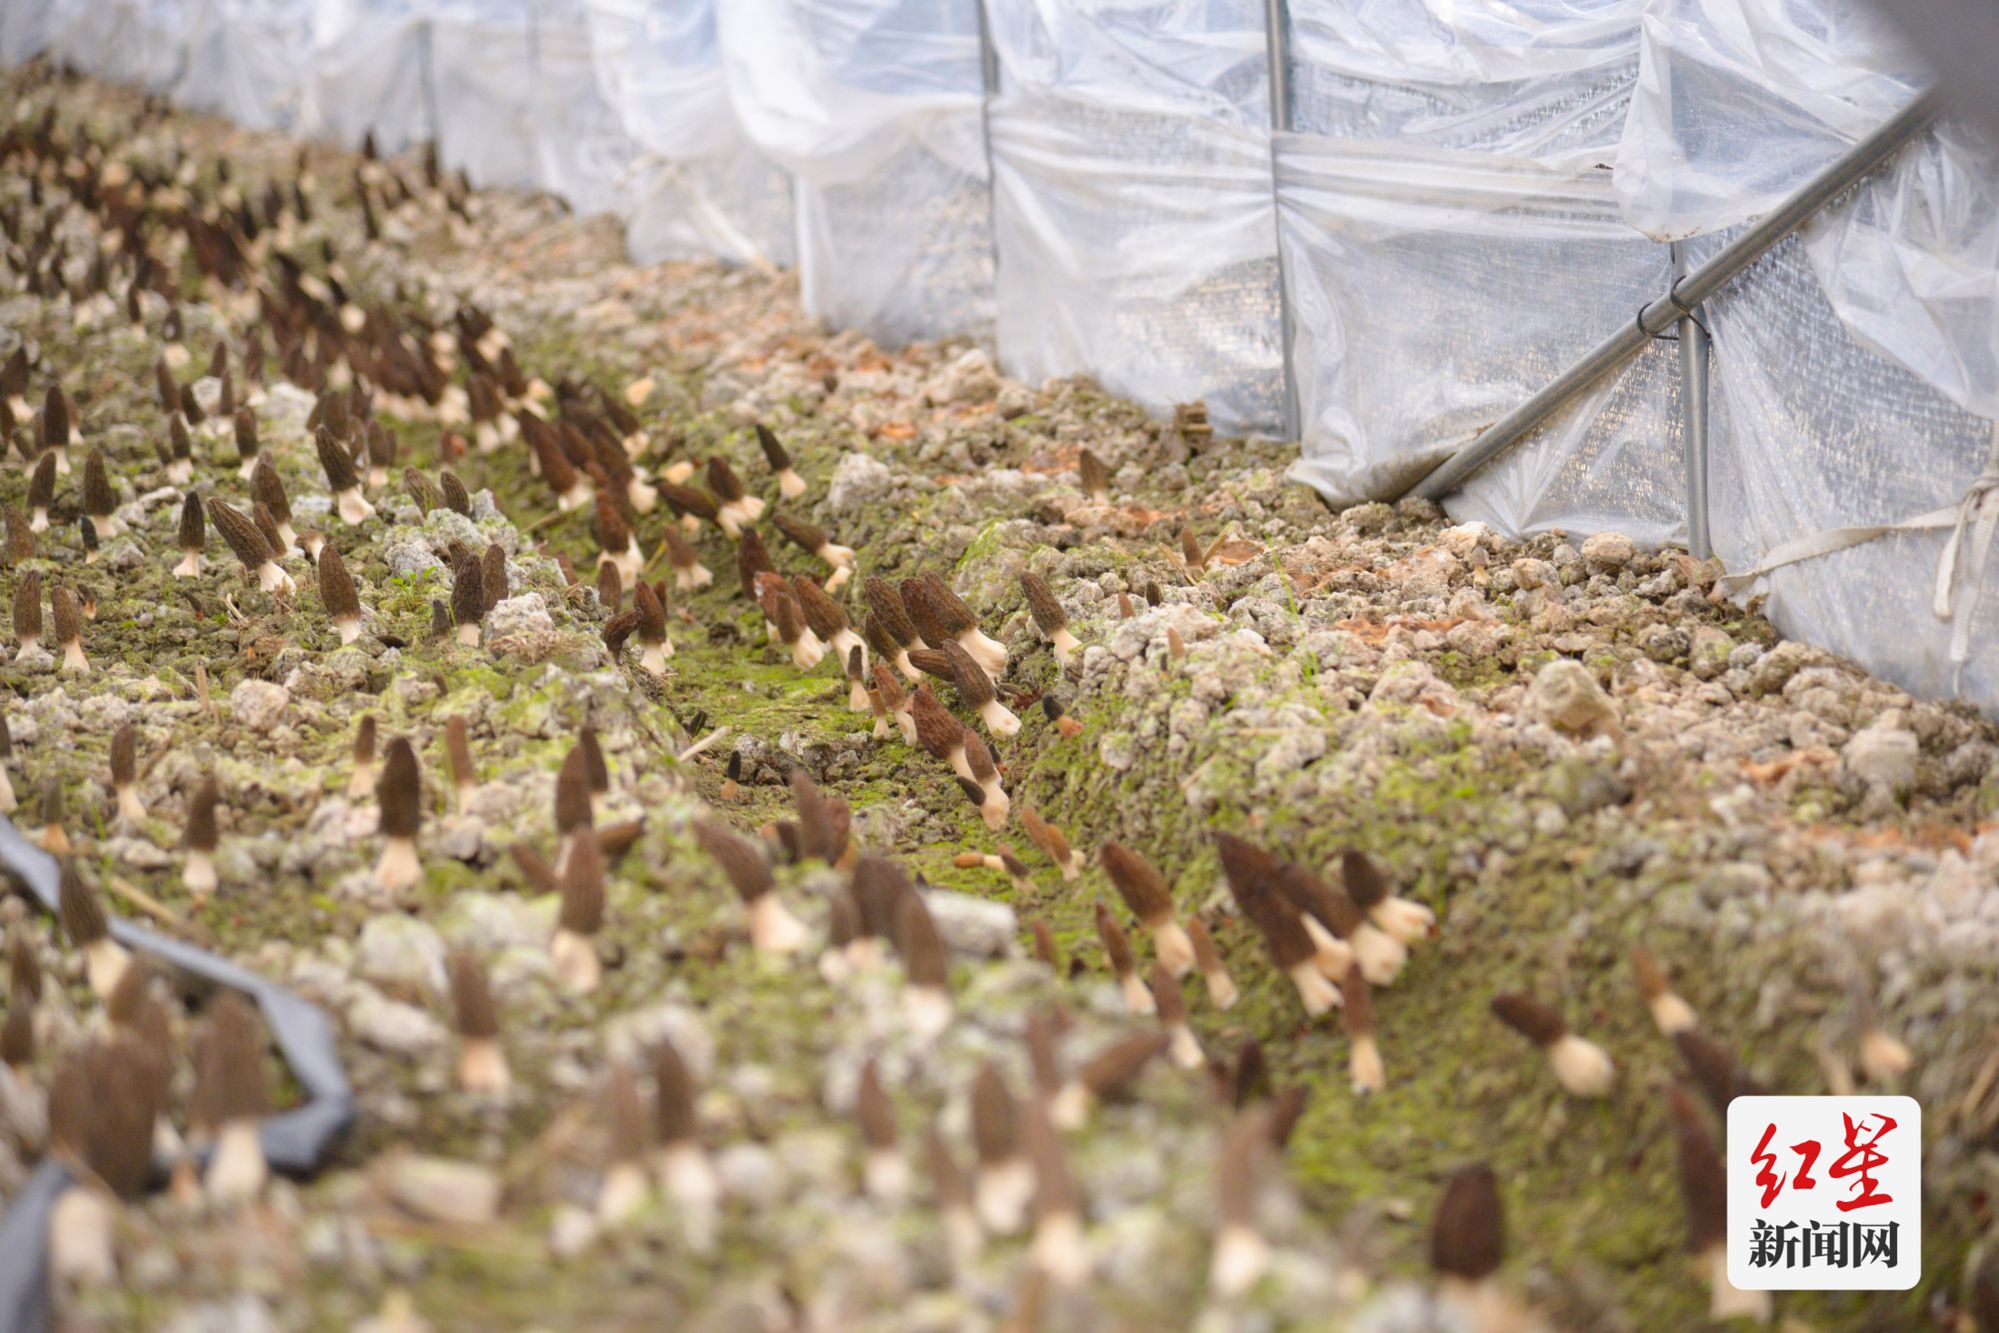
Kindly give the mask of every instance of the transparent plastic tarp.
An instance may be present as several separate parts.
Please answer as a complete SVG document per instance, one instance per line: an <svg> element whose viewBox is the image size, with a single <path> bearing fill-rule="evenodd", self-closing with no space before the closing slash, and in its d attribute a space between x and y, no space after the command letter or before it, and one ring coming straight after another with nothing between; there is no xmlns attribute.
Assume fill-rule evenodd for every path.
<svg viewBox="0 0 1999 1333"><path fill-rule="evenodd" d="M1224 430L1275 432L1282 424L1283 383L1280 303L1271 186L1268 83L1262 6L1254 0L1084 0L1056 7L1025 0L994 0L988 5L1003 90L989 109L999 264L997 347L1004 366L1027 379L1088 371L1108 388L1161 411L1198 397Z"/></svg>
<svg viewBox="0 0 1999 1333"><path fill-rule="evenodd" d="M313 0L313 47L300 128L303 133L356 147L371 130L381 151L396 154L413 144L434 138L426 70L429 29L418 0Z"/></svg>
<svg viewBox="0 0 1999 1333"><path fill-rule="evenodd" d="M1982 136L1945 122L1726 289L1709 307L1717 370L1712 411L1712 525L1719 553L1732 571L1754 570L1781 548L1838 528L1895 524L1956 507L1990 455L1999 407L1999 156ZM1883 18L1858 0L1658 0L1647 8L1642 77L1618 152L1617 185L1630 224L1656 236L1699 235L1695 253L1712 253L1731 228L1795 190L1908 101L1929 79ZM1961 693L1989 709L1999 705L1999 680L1990 664L1999 639L1990 608L1966 623L1965 661L1952 660L1953 623L1932 606L1947 530L1895 533L1775 568L1764 581L1770 615L1787 633L1843 651L1920 694ZM1989 570L1966 569L1949 609L1959 617Z"/></svg>
<svg viewBox="0 0 1999 1333"><path fill-rule="evenodd" d="M795 252L790 179L751 144L737 121L724 80L716 21L716 0L588 0L587 22L598 86L638 151L622 201L628 248L640 262L715 256L741 263L790 264Z"/></svg>
<svg viewBox="0 0 1999 1333"><path fill-rule="evenodd" d="M717 7L725 76L735 111L752 143L796 178L800 282L807 310L839 327L853 327L889 344L956 334L990 340L994 305L989 188L984 146L977 0L726 0Z"/></svg>
<svg viewBox="0 0 1999 1333"><path fill-rule="evenodd" d="M532 8L533 121L540 187L564 199L577 213L617 212L629 184L637 147L599 85L584 0L534 0Z"/></svg>
<svg viewBox="0 0 1999 1333"><path fill-rule="evenodd" d="M26 62L48 50L53 6L50 0L0 0L0 61L12 65Z"/></svg>
<svg viewBox="0 0 1999 1333"><path fill-rule="evenodd" d="M1340 502L1395 496L1546 383L1663 289L1671 271L1667 248L1635 234L1622 219L1608 170L1639 66L1636 0L1531 0L1527 3L1420 4L1402 0L1340 0L1294 8L1294 128L1277 142L1278 214L1292 307L1303 446L1294 474ZM1654 544L1685 532L1675 347L1659 343L1627 374L1568 405L1550 424L1472 479L1452 508L1509 532L1614 527Z"/></svg>
<svg viewBox="0 0 1999 1333"><path fill-rule="evenodd" d="M186 58L190 21L189 5L183 0L25 0L13 0L13 6L33 11L38 5L46 7L43 34L51 57L94 77L156 91L171 87Z"/></svg>
<svg viewBox="0 0 1999 1333"><path fill-rule="evenodd" d="M1305 446L1293 474L1341 501L1399 495L1442 459L1548 381L1665 286L1669 270L1667 249L1635 236L1618 220L1615 199L1601 174L1572 176L1519 159L1295 135L1280 140L1279 192L1295 324ZM1672 343L1645 352L1635 373L1596 389L1521 446L1476 475L1453 507L1509 532L1616 527L1650 543L1667 540L1680 529L1685 499L1678 455L1678 395Z"/></svg>
<svg viewBox="0 0 1999 1333"><path fill-rule="evenodd" d="M267 130L290 128L296 121L312 56L312 14L309 0L185 0L191 19L186 63L172 94L181 104L219 114L252 128Z"/></svg>
<svg viewBox="0 0 1999 1333"><path fill-rule="evenodd" d="M430 51L438 111L440 156L447 169L463 168L474 185L483 188L535 188L538 184L536 113L530 15L524 0L442 0L430 6Z"/></svg>

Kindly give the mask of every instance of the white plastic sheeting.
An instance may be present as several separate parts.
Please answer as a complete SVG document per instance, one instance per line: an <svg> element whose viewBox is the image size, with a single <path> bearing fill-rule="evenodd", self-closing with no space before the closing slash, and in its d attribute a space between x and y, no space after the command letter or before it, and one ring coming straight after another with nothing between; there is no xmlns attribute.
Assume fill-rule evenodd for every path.
<svg viewBox="0 0 1999 1333"><path fill-rule="evenodd" d="M530 10L534 75L531 85L538 186L561 197L580 213L617 212L628 189L637 147L610 101L602 93L596 70L585 0L533 0Z"/></svg>
<svg viewBox="0 0 1999 1333"><path fill-rule="evenodd" d="M219 114L250 127L265 130L287 129L296 123L312 58L313 28L310 0L193 0L188 7L191 18L185 63L172 95L185 105Z"/></svg>
<svg viewBox="0 0 1999 1333"><path fill-rule="evenodd" d="M639 150L622 203L628 247L641 262L718 256L743 263L790 264L795 253L789 177L754 149L736 119L723 76L714 0L588 0L588 27L598 84L606 101Z"/></svg>
<svg viewBox="0 0 1999 1333"><path fill-rule="evenodd" d="M356 147L372 131L380 151L392 154L435 137L428 79L428 26L417 0L313 0L312 49L299 128L302 133Z"/></svg>
<svg viewBox="0 0 1999 1333"><path fill-rule="evenodd" d="M439 152L446 169L463 169L473 184L482 188L534 188L538 183L535 83L531 19L526 0L431 0L428 9L431 65L439 120Z"/></svg>
<svg viewBox="0 0 1999 1333"><path fill-rule="evenodd" d="M1268 76L1261 0L1078 0L1059 6L1027 0L988 0L1002 91L989 109L998 263L997 350L1008 370L1031 380L1088 368L1107 388L1160 410L1200 397L1223 429L1274 432L1282 425L1283 369L1270 153Z"/></svg>
<svg viewBox="0 0 1999 1333"><path fill-rule="evenodd" d="M737 116L756 147L795 176L800 280L805 306L815 315L891 343L955 333L990 339L994 306L989 180L984 147L982 82L977 0L723 0L717 12L725 74Z"/></svg>
<svg viewBox="0 0 1999 1333"><path fill-rule="evenodd" d="M1958 505L1991 455L1999 409L1999 155L1980 136L1944 123L1709 303L1716 362L1711 489L1716 550L1732 571L1754 570L1773 551L1830 529L1897 523ZM1655 236L1703 234L1696 252L1712 251L1731 226L1768 209L1908 101L1927 77L1882 20L1860 0L1657 0L1646 11L1643 73L1617 156L1617 182L1631 224ZM1961 692L1989 709L1999 706L1999 625L1973 592L1990 576L1964 553L1939 607L1936 572L1950 533L1934 529L1892 534L1775 569L1764 582L1770 615L1786 632L1850 654L1920 694Z"/></svg>
<svg viewBox="0 0 1999 1333"><path fill-rule="evenodd" d="M1294 9L1294 131L1277 142L1278 202L1291 301L1303 447L1295 474L1341 502L1396 495L1540 387L1664 288L1670 271L1666 248L1634 234L1622 218L1608 169L1639 69L1638 6L1630 0L1526 0L1522 3L1418 4L1402 0L1331 0ZM1677 371L1670 343L1647 350L1631 373L1571 403L1538 434L1474 477L1455 507L1506 531L1616 527L1653 544L1684 532Z"/></svg>
<svg viewBox="0 0 1999 1333"><path fill-rule="evenodd" d="M51 56L96 77L161 92L172 84L185 61L191 18L188 5L178 0L10 0L9 9L20 12L44 9L42 35Z"/></svg>

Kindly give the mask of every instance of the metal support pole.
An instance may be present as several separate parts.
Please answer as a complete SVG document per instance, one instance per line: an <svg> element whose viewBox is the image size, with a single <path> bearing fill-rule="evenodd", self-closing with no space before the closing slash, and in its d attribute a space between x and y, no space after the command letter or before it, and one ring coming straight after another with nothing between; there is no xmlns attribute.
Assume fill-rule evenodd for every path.
<svg viewBox="0 0 1999 1333"><path fill-rule="evenodd" d="M982 88L981 109L982 145L988 177L988 215L989 251L992 268L992 281L996 307L998 299L998 281L1000 262L997 217L997 179L993 156L991 127L992 103L999 91L1000 81L999 57L992 36L987 0L978 0L977 9ZM995 309L995 341L997 341L997 309Z"/></svg>
<svg viewBox="0 0 1999 1333"><path fill-rule="evenodd" d="M1681 378L1688 548L1695 558L1706 561L1713 553L1709 520L1709 459L1708 438L1710 345L1707 331L1692 310L1679 320L1678 332ZM1673 242L1670 248L1676 282L1687 275L1686 243Z"/></svg>
<svg viewBox="0 0 1999 1333"><path fill-rule="evenodd" d="M1279 212L1278 191L1279 182L1277 136L1293 129L1293 109L1290 76L1288 0L1264 0L1267 68L1270 100L1271 150L1271 194L1276 245L1282 375L1281 429L1285 440L1298 441L1302 436L1301 406L1294 361L1295 328Z"/></svg>
<svg viewBox="0 0 1999 1333"><path fill-rule="evenodd" d="M1635 320L1607 338L1540 391L1453 454L1412 489L1412 493L1436 501L1460 487L1479 468L1535 430L1564 405L1634 357L1650 341L1710 297L1808 219L1886 161L1929 126L1938 114L1940 99L1932 89L1916 97L1896 115L1695 270L1675 281L1667 292L1642 308Z"/></svg>
<svg viewBox="0 0 1999 1333"><path fill-rule="evenodd" d="M433 23L426 17L419 23L418 34L420 87L425 104L430 140L435 145L441 166L449 162L444 153L443 128L437 91L433 49Z"/></svg>

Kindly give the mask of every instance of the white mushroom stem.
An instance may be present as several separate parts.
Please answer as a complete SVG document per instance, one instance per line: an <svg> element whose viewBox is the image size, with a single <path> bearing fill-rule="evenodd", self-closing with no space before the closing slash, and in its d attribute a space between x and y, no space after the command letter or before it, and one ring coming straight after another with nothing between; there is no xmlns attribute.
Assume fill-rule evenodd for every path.
<svg viewBox="0 0 1999 1333"><path fill-rule="evenodd" d="M69 673L86 673L90 670L88 661L83 649L80 638L76 638L63 645L64 651L62 670Z"/></svg>
<svg viewBox="0 0 1999 1333"><path fill-rule="evenodd" d="M774 890L766 890L747 904L750 917L750 930L753 947L760 952L775 954L788 954L803 947L808 937L808 930L784 905Z"/></svg>
<svg viewBox="0 0 1999 1333"><path fill-rule="evenodd" d="M1072 850L1066 861L1059 863L1065 881L1073 882L1080 878L1082 871L1082 861L1081 854Z"/></svg>
<svg viewBox="0 0 1999 1333"><path fill-rule="evenodd" d="M691 566L675 568L676 587L682 591L689 591L710 585L713 579L712 571L698 561Z"/></svg>
<svg viewBox="0 0 1999 1333"><path fill-rule="evenodd" d="M120 818L131 821L143 820L146 815L146 807L134 784L127 783L119 785L116 789L117 812Z"/></svg>
<svg viewBox="0 0 1999 1333"><path fill-rule="evenodd" d="M288 553L298 545L298 535L294 526L288 521L279 521L276 526L278 535L282 543L282 553Z"/></svg>
<svg viewBox="0 0 1999 1333"><path fill-rule="evenodd" d="M657 471L656 476L671 485L683 485L693 475L695 468L692 462L683 459L672 461Z"/></svg>
<svg viewBox="0 0 1999 1333"><path fill-rule="evenodd" d="M928 1040L940 1035L950 1024L953 1016L953 1007L949 993L941 988L928 986L905 986L903 990L905 1017L912 1031L919 1039Z"/></svg>
<svg viewBox="0 0 1999 1333"><path fill-rule="evenodd" d="M1080 1218L1075 1213L1065 1210L1042 1218L1037 1224L1032 1243L1032 1255L1035 1265L1052 1281L1063 1286L1075 1286L1089 1275L1091 1263Z"/></svg>
<svg viewBox="0 0 1999 1333"><path fill-rule="evenodd" d="M868 712L871 708L867 687L860 678L852 678L849 685L848 708L854 712Z"/></svg>
<svg viewBox="0 0 1999 1333"><path fill-rule="evenodd" d="M1047 1108L1051 1123L1058 1129L1067 1132L1079 1131L1088 1121L1095 1100L1085 1085L1073 1079L1067 1082L1050 1097Z"/></svg>
<svg viewBox="0 0 1999 1333"><path fill-rule="evenodd" d="M785 498L795 500L804 495L808 485L793 467L787 467L776 473L781 495Z"/></svg>
<svg viewBox="0 0 1999 1333"><path fill-rule="evenodd" d="M551 939L550 954L553 971L565 989L578 993L594 992L601 980L601 964L593 942L587 937L564 928L558 928Z"/></svg>
<svg viewBox="0 0 1999 1333"><path fill-rule="evenodd" d="M343 646L352 644L361 636L362 626L359 616L348 615L337 617L332 621Z"/></svg>
<svg viewBox="0 0 1999 1333"><path fill-rule="evenodd" d="M911 682L917 682L921 680L922 674L913 664L907 656L907 650L898 648L891 663L899 673L907 680Z"/></svg>
<svg viewBox="0 0 1999 1333"><path fill-rule="evenodd" d="M376 779L375 765L371 762L356 764L348 785L348 794L351 799L361 799L374 790Z"/></svg>
<svg viewBox="0 0 1999 1333"><path fill-rule="evenodd" d="M888 1202L900 1199L907 1193L910 1175L907 1163L903 1157L892 1149L876 1149L868 1152L864 1164L864 1186L869 1196L879 1201Z"/></svg>
<svg viewBox="0 0 1999 1333"><path fill-rule="evenodd" d="M612 564L619 572L625 584L630 585L636 581L644 565L644 557L640 550L635 536L629 536L626 550L615 554L607 553L601 557L602 562Z"/></svg>
<svg viewBox="0 0 1999 1333"><path fill-rule="evenodd" d="M792 644L792 654L795 665L802 671L810 671L821 661L825 654L825 646L809 628L803 628L797 641Z"/></svg>
<svg viewBox="0 0 1999 1333"><path fill-rule="evenodd" d="M981 668L996 681L1004 675L1009 655L1003 646L974 626L958 636L958 642Z"/></svg>
<svg viewBox="0 0 1999 1333"><path fill-rule="evenodd" d="M1374 924L1391 937L1406 945L1427 936L1436 923L1434 913L1426 906L1401 897L1391 896L1376 904L1370 911L1370 918Z"/></svg>
<svg viewBox="0 0 1999 1333"><path fill-rule="evenodd" d="M1018 733L1021 725L1018 717L996 698L986 701L980 708L980 714L990 733L1002 737L1012 737Z"/></svg>
<svg viewBox="0 0 1999 1333"><path fill-rule="evenodd" d="M1134 1015L1147 1016L1156 1013L1156 1001L1143 980L1134 972L1128 972L1118 977L1119 988L1128 1012Z"/></svg>
<svg viewBox="0 0 1999 1333"><path fill-rule="evenodd" d="M239 477L246 482L250 480L256 466L256 456L254 454L239 464ZM218 420L215 431L218 437L222 434L224 427Z"/></svg>
<svg viewBox="0 0 1999 1333"><path fill-rule="evenodd" d="M1719 1244L1703 1251L1696 1259L1696 1266L1705 1270L1711 1291L1710 1315L1713 1322L1722 1323L1738 1318L1747 1318L1756 1323L1768 1323L1772 1313L1772 1297L1770 1292L1761 1290L1747 1290L1735 1287L1729 1279L1725 1248Z"/></svg>
<svg viewBox="0 0 1999 1333"><path fill-rule="evenodd" d="M1157 959L1175 978L1183 977L1193 967L1195 959L1192 941L1183 927L1169 914L1144 923L1152 939Z"/></svg>
<svg viewBox="0 0 1999 1333"><path fill-rule="evenodd" d="M845 949L829 947L821 952L816 961L818 971L824 981L831 985L842 985L853 972L851 957Z"/></svg>
<svg viewBox="0 0 1999 1333"><path fill-rule="evenodd" d="M884 740L889 738L893 733L890 722L886 714L878 714L875 719L874 725L871 735L875 740Z"/></svg>
<svg viewBox="0 0 1999 1333"><path fill-rule="evenodd" d="M1184 1021L1169 1026L1168 1033L1170 1042L1168 1050L1169 1056L1175 1065L1188 1071L1205 1067L1206 1058L1197 1037Z"/></svg>
<svg viewBox="0 0 1999 1333"><path fill-rule="evenodd" d="M183 553L181 560L174 567L173 576L177 578L199 577L201 573L201 551L191 550Z"/></svg>
<svg viewBox="0 0 1999 1333"><path fill-rule="evenodd" d="M1600 1047L1572 1033L1567 1033L1547 1047L1548 1058L1559 1082L1573 1095L1581 1097L1600 1097L1607 1094L1614 1080L1615 1070L1610 1057Z"/></svg>
<svg viewBox="0 0 1999 1333"><path fill-rule="evenodd" d="M666 671L666 660L674 655L674 649L670 640L662 640L656 643L642 645L640 664L641 668L656 676L664 675Z"/></svg>
<svg viewBox="0 0 1999 1333"><path fill-rule="evenodd" d="M1065 626L1057 629L1048 637L1059 665L1066 668L1072 654L1081 648L1081 644Z"/></svg>
<svg viewBox="0 0 1999 1333"><path fill-rule="evenodd" d="M1314 944L1316 950L1314 960L1323 975L1336 982L1344 980L1354 961L1354 951L1348 943L1331 933L1315 918L1307 914L1301 918L1307 934Z"/></svg>
<svg viewBox="0 0 1999 1333"><path fill-rule="evenodd" d="M979 808L988 829L997 832L1005 827L1010 813L1010 799L1000 785L997 775L982 786L986 798Z"/></svg>
<svg viewBox="0 0 1999 1333"><path fill-rule="evenodd" d="M1354 932L1349 942L1367 980L1373 985L1386 986L1393 983L1406 960L1407 950L1402 943L1368 923L1363 923Z"/></svg>
<svg viewBox="0 0 1999 1333"><path fill-rule="evenodd" d="M970 1209L962 1205L955 1205L944 1209L943 1220L949 1249L954 1267L962 1271L975 1263L983 1248L984 1237L978 1220Z"/></svg>
<svg viewBox="0 0 1999 1333"><path fill-rule="evenodd" d="M122 980L129 965L129 953L107 934L82 947L87 978L92 991L100 1001L107 1001Z"/></svg>
<svg viewBox="0 0 1999 1333"><path fill-rule="evenodd" d="M1650 999L1648 1006L1655 1025L1662 1034L1670 1038L1680 1033L1694 1030L1698 1024L1697 1017L1690 1004L1676 992L1667 989Z"/></svg>
<svg viewBox="0 0 1999 1333"><path fill-rule="evenodd" d="M862 655L862 668L864 672L868 669L869 652L861 639L851 628L842 628L833 635L830 646L838 661L844 665L854 648L860 648Z"/></svg>
<svg viewBox="0 0 1999 1333"><path fill-rule="evenodd" d="M191 460L177 458L167 466L167 476L170 482L177 486L185 486L192 480L193 469Z"/></svg>
<svg viewBox="0 0 1999 1333"><path fill-rule="evenodd" d="M237 1119L224 1124L218 1136L205 1178L206 1191L213 1200L225 1203L245 1201L259 1195L268 1179L268 1165L262 1148L257 1120Z"/></svg>
<svg viewBox="0 0 1999 1333"><path fill-rule="evenodd" d="M1255 1284L1267 1269L1270 1257L1268 1245L1258 1233L1242 1223L1227 1223L1217 1230L1211 1259L1210 1286L1226 1300L1239 1297Z"/></svg>
<svg viewBox="0 0 1999 1333"><path fill-rule="evenodd" d="M872 936L863 936L850 941L846 947L846 956L851 966L858 971L870 970L881 966L885 959L882 939Z"/></svg>
<svg viewBox="0 0 1999 1333"><path fill-rule="evenodd" d="M421 867L414 839L406 837L390 837L386 839L375 869L376 885L385 892L396 893L413 888L421 879Z"/></svg>
<svg viewBox="0 0 1999 1333"><path fill-rule="evenodd" d="M558 496L558 511L566 512L589 505L594 499L594 490L587 479L579 475L571 487Z"/></svg>
<svg viewBox="0 0 1999 1333"><path fill-rule="evenodd" d="M816 549L815 555L827 564L835 568L854 569L856 562L856 551L852 548L828 541Z"/></svg>
<svg viewBox="0 0 1999 1333"><path fill-rule="evenodd" d="M282 593L288 595L295 592L295 582L274 560L266 560L259 567L257 571L260 586L265 593L276 594Z"/></svg>
<svg viewBox="0 0 1999 1333"><path fill-rule="evenodd" d="M375 515L375 508L363 495L358 485L338 492L335 497L338 514L347 525L358 525Z"/></svg>
<svg viewBox="0 0 1999 1333"><path fill-rule="evenodd" d="M79 1184L63 1191L50 1207L48 1246L50 1274L57 1282L79 1286L107 1286L117 1279L113 1241L116 1201L94 1186Z"/></svg>
<svg viewBox="0 0 1999 1333"><path fill-rule="evenodd" d="M851 566L836 566L821 586L823 590L829 594L835 593L852 578L854 571Z"/></svg>
<svg viewBox="0 0 1999 1333"><path fill-rule="evenodd" d="M1001 1162L979 1167L974 1180L974 1204L978 1219L989 1232L998 1235L1012 1235L1024 1225L1027 1207L1034 1195L1035 1183L1031 1165L1025 1157L1015 1156Z"/></svg>
<svg viewBox="0 0 1999 1333"><path fill-rule="evenodd" d="M1385 1087L1385 1069L1376 1040L1372 1034L1360 1034L1352 1040L1349 1064L1352 1089L1356 1094L1365 1095L1381 1092Z"/></svg>
<svg viewBox="0 0 1999 1333"><path fill-rule="evenodd" d="M29 525L30 531L38 533L47 531L50 526L46 507L37 507L31 509L30 521Z"/></svg>
<svg viewBox="0 0 1999 1333"><path fill-rule="evenodd" d="M596 1215L600 1224L607 1229L621 1226L643 1205L650 1186L644 1167L636 1161L622 1161L612 1165L606 1174L597 1198Z"/></svg>
<svg viewBox="0 0 1999 1333"><path fill-rule="evenodd" d="M895 711L893 715L897 725L906 744L914 747L918 742L912 709L906 704L901 708Z"/></svg>
<svg viewBox="0 0 1999 1333"><path fill-rule="evenodd" d="M16 810L18 805L17 797L10 777L4 768L0 766L0 813L10 814Z"/></svg>
<svg viewBox="0 0 1999 1333"><path fill-rule="evenodd" d="M510 1070L502 1048L494 1036L463 1039L458 1064L458 1079L460 1087L468 1093L497 1094L506 1092L511 1084Z"/></svg>
<svg viewBox="0 0 1999 1333"><path fill-rule="evenodd" d="M1324 1014L1342 1002L1340 993L1318 968L1314 960L1308 959L1287 970L1309 1015L1316 1017Z"/></svg>
<svg viewBox="0 0 1999 1333"><path fill-rule="evenodd" d="M468 622L457 625L456 636L460 644L469 647L479 647L481 636L481 626L476 622Z"/></svg>
<svg viewBox="0 0 1999 1333"><path fill-rule="evenodd" d="M31 635L22 637L19 641L16 658L28 656L39 650L39 637Z"/></svg>
<svg viewBox="0 0 1999 1333"><path fill-rule="evenodd" d="M957 775L969 782L978 783L971 767L963 745L959 744L949 751L948 762Z"/></svg>
<svg viewBox="0 0 1999 1333"><path fill-rule="evenodd" d="M651 513L658 504L658 491L635 474L627 481L626 492L628 501L639 514Z"/></svg>
<svg viewBox="0 0 1999 1333"><path fill-rule="evenodd" d="M218 888L219 879L211 851L190 849L187 853L183 871L183 882L198 904Z"/></svg>
<svg viewBox="0 0 1999 1333"><path fill-rule="evenodd" d="M742 521L739 511L732 506L725 505L720 507L716 516L717 523L732 541L739 539Z"/></svg>
<svg viewBox="0 0 1999 1333"><path fill-rule="evenodd" d="M123 530L123 524L113 515L101 516L91 515L90 520L100 540L107 540L120 534Z"/></svg>
<svg viewBox="0 0 1999 1333"><path fill-rule="evenodd" d="M720 1194L720 1184L705 1151L697 1140L687 1139L663 1145L655 1156L654 1169L663 1190L682 1205L701 1206L712 1204Z"/></svg>

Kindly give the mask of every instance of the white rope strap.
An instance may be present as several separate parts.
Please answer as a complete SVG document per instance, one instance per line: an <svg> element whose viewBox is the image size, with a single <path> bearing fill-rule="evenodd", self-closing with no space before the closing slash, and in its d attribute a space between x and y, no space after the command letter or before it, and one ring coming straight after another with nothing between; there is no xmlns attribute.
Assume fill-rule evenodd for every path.
<svg viewBox="0 0 1999 1333"><path fill-rule="evenodd" d="M1893 533L1950 530L1938 561L1932 604L1933 615L1951 626L1949 659L1958 674L1968 660L1973 619L1984 590L1985 573L1995 537L1999 535L1999 422L1994 423L1992 444L1983 468L1958 503L1892 523L1828 529L1803 536L1773 547L1753 569L1718 579L1718 590L1731 597L1780 568L1844 550ZM1963 550L1969 537L1969 559Z"/></svg>

